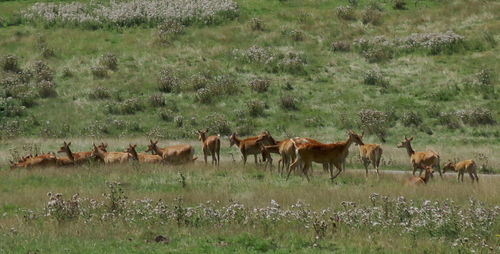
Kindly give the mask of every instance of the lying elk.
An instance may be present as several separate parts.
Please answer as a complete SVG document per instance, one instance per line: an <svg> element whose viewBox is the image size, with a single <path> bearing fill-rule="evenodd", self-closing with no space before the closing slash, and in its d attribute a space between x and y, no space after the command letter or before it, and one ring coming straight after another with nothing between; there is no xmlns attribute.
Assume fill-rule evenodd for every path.
<svg viewBox="0 0 500 254"><path fill-rule="evenodd" d="M479 181L477 174L477 166L474 160L463 160L465 161L458 162L454 164L451 162L449 162L443 166L443 174L447 171L445 170L450 170L458 172L458 180L463 182L463 179L465 171L467 171L472 179L472 183L474 183L474 180Z"/></svg>
<svg viewBox="0 0 500 254"><path fill-rule="evenodd" d="M417 185L427 184L427 183L429 179L431 175L432 177L433 171L432 166L426 166L425 169L425 173L424 177L420 176L413 176L408 179L405 184L406 186Z"/></svg>
<svg viewBox="0 0 500 254"><path fill-rule="evenodd" d="M399 148L406 148L407 152L410 157L410 161L413 167L413 174L414 176L417 169L421 169L419 175L420 175L427 165L437 169L442 179L442 174L440 168L440 158L439 154L431 150L426 151L422 152L415 152L412 148L410 143L413 139L413 137L407 138L405 136L403 141L396 146Z"/></svg>
<svg viewBox="0 0 500 254"><path fill-rule="evenodd" d="M130 143L129 146L126 150L125 152L130 154L132 159L140 162L149 163L157 163L162 162L162 157L159 155L152 155L144 153L137 153L135 149L137 145L136 144L132 146Z"/></svg>
<svg viewBox="0 0 500 254"><path fill-rule="evenodd" d="M262 135L249 137L242 139L238 138L237 134L233 133L229 138L230 146L237 145L243 157L243 163L246 164L248 154L249 155L254 155L256 165L258 162L257 155L261 153L261 146L266 145L274 145L276 142L272 137L268 131L261 133ZM255 142L259 139L262 142Z"/></svg>
<svg viewBox="0 0 500 254"><path fill-rule="evenodd" d="M195 161L198 157L194 155L194 149L191 145L185 144L170 146L164 147L166 148L161 148L157 146L158 140L154 142L151 140L145 152L149 152L150 151L154 154L160 155L165 162L177 164L178 163L182 163L191 162Z"/></svg>
<svg viewBox="0 0 500 254"><path fill-rule="evenodd" d="M205 131L199 130L197 131L199 135L199 139L202 143L202 150L204 154L204 160L206 165L207 163L207 157L208 153L210 153L212 157L212 164L219 165L220 163L220 149L221 145L220 140L220 134L216 135L208 136L207 138L206 134L207 134L209 130L208 127Z"/></svg>
<svg viewBox="0 0 500 254"><path fill-rule="evenodd" d="M16 163L12 161L10 161L11 165L10 166L11 169L18 168L28 168L43 167L47 167L56 166L57 160L55 154L51 153L46 153L46 154L31 156L24 157Z"/></svg>
<svg viewBox="0 0 500 254"><path fill-rule="evenodd" d="M124 163L128 161L128 159L132 156L128 153L122 152L108 152L103 150L94 144L93 145L92 152L91 156L95 156L95 157L100 159L105 162L104 163L108 164L113 163Z"/></svg>
<svg viewBox="0 0 500 254"><path fill-rule="evenodd" d="M361 158L366 171L366 176L368 176L368 167L371 161L371 163L376 170L377 176L379 176L379 167L381 158L383 151L379 144L366 144L362 145L359 145L360 156ZM361 135L361 139L364 135L364 130Z"/></svg>
<svg viewBox="0 0 500 254"><path fill-rule="evenodd" d="M311 168L313 162L328 164L330 173L330 178L332 182L345 168L345 162L349 152L349 147L353 142L359 145L364 145L360 136L349 129L347 141L343 142L339 142L330 144L314 143L307 143L296 146L296 155L297 157L290 167L292 168L302 161L305 163L302 170L309 183L310 180L307 173L309 168ZM334 177L333 173L333 166L335 166L338 170ZM291 170L287 174L287 181L289 177Z"/></svg>

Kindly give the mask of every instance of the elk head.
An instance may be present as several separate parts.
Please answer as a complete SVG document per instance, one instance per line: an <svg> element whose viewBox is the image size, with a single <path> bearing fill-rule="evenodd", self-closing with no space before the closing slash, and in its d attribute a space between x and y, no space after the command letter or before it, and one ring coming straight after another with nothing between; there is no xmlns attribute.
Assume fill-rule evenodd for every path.
<svg viewBox="0 0 500 254"><path fill-rule="evenodd" d="M231 147L236 143L237 133L233 133L229 138L230 146Z"/></svg>
<svg viewBox="0 0 500 254"><path fill-rule="evenodd" d="M150 139L150 143L145 151L145 152L149 152L150 150L154 155L155 153L155 151L157 147L158 140L154 142Z"/></svg>
<svg viewBox="0 0 500 254"><path fill-rule="evenodd" d="M265 131L261 135L260 134L256 140L256 144L257 143L264 145L275 145L276 143L276 142L270 134L269 131Z"/></svg>
<svg viewBox="0 0 500 254"><path fill-rule="evenodd" d="M446 171L447 170L454 171L455 169L455 164L450 161L448 161L443 167L443 175Z"/></svg>
<svg viewBox="0 0 500 254"><path fill-rule="evenodd" d="M413 136L409 138L408 138L405 136L404 135L404 140L400 142L397 146L399 148L406 148L410 146L410 142L413 140Z"/></svg>
<svg viewBox="0 0 500 254"><path fill-rule="evenodd" d="M198 139L201 141L204 141L206 138L206 134L207 134L209 130L207 127L205 131L199 130L197 130L197 131L199 135Z"/></svg>
<svg viewBox="0 0 500 254"><path fill-rule="evenodd" d="M362 140L363 134L364 136L364 131L363 131L361 136L355 133L351 130L349 130L348 133L350 139L356 144L360 145L364 145L363 141Z"/></svg>
<svg viewBox="0 0 500 254"><path fill-rule="evenodd" d="M69 150L69 145L70 147L71 143L72 142L66 143L65 140L63 144L57 152L58 153L63 153Z"/></svg>

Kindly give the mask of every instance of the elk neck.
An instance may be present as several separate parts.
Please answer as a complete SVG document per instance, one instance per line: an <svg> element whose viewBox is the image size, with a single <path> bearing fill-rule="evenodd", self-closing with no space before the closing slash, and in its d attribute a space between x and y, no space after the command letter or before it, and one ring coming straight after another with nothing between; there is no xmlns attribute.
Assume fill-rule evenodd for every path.
<svg viewBox="0 0 500 254"><path fill-rule="evenodd" d="M415 152L412 148L410 143L409 142L407 147L406 145L406 149L409 156L411 157Z"/></svg>
<svg viewBox="0 0 500 254"><path fill-rule="evenodd" d="M129 154L131 154L133 159L136 160L138 160L138 155L135 149L133 149L129 151Z"/></svg>
<svg viewBox="0 0 500 254"><path fill-rule="evenodd" d="M68 157L71 161L74 161L74 157L72 151L71 151L69 146L67 146L65 150L66 153Z"/></svg>
<svg viewBox="0 0 500 254"><path fill-rule="evenodd" d="M153 149L157 155L163 156L163 153L160 148L156 145L155 146L154 144Z"/></svg>
<svg viewBox="0 0 500 254"><path fill-rule="evenodd" d="M239 148L240 146L241 141L237 136L233 136L234 142Z"/></svg>

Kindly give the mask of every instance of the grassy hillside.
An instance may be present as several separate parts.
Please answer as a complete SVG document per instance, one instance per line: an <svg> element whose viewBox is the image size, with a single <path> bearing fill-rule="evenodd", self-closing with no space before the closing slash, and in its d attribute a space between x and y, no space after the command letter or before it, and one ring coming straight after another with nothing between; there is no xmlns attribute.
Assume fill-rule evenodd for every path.
<svg viewBox="0 0 500 254"><path fill-rule="evenodd" d="M8 1L0 3L0 53L2 57L0 113L2 139L18 136L65 137L146 136L171 138L194 138L193 129L208 127L225 135L235 130L242 135L254 134L266 129L278 137L305 135L330 140L344 139L346 128L363 129L369 133L372 141L396 143L404 134L417 136L416 143L448 143L499 144L500 132L498 127L500 102L498 88L500 5L497 1L397 1L406 3L401 9L392 1L351 1L352 6L346 1L237 1L237 11L230 14L221 14L208 21L182 19L170 22L141 21L131 24L104 23L100 26L80 25L70 22L29 19L21 13L33 5L35 1Z"/></svg>

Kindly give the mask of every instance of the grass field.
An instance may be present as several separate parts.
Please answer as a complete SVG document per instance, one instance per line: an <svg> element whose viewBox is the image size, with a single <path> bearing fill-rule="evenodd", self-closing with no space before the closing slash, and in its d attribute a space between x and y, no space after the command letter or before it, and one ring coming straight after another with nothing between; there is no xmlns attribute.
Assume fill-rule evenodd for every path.
<svg viewBox="0 0 500 254"><path fill-rule="evenodd" d="M444 179L435 176L425 187L404 187L409 175L384 173L386 169L409 171L410 165L406 151L395 147L405 135L415 137L412 146L417 151L431 149L439 152L442 164L448 160L474 159L483 173L500 173L500 119L499 78L500 2L492 0L234 0L164 1L62 1L21 0L0 2L0 253L232 253L236 252L307 253L500 253L500 189L497 176L480 175L479 184L457 183L456 173L447 173ZM228 147L227 136L236 131L242 137L268 130L276 140L304 135L327 143L345 140L347 130L365 131L364 143L380 143L384 151L380 178L355 170L362 168L356 147L352 145L346 169L332 184L316 164L310 184L297 173L288 180L251 163L243 167L238 149ZM160 139L160 145L190 143L203 158L195 130L207 128L222 135L222 163L219 169L199 163L183 166L126 164L122 165L89 164L82 167L8 170L8 161L30 153L57 151L63 140L72 142L72 152L89 151L92 143L107 142L111 151L122 151L130 144L137 144L141 153L150 139Z"/></svg>

